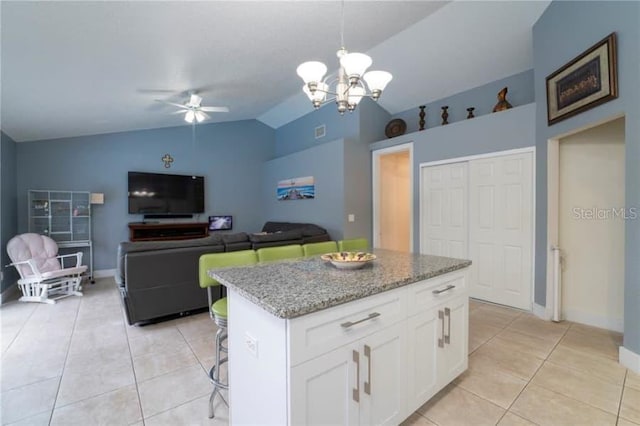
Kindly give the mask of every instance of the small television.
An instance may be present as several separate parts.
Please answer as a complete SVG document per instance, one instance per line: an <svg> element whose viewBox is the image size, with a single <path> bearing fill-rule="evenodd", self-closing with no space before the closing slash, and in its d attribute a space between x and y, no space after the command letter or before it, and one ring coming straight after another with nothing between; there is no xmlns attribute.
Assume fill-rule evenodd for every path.
<svg viewBox="0 0 640 426"><path fill-rule="evenodd" d="M128 172L128 214L161 215L188 215L204 212L204 176L166 174L139 172Z"/></svg>
<svg viewBox="0 0 640 426"><path fill-rule="evenodd" d="M209 216L209 230L212 231L224 230L228 230L232 229L232 225L233 218L229 214L224 216Z"/></svg>

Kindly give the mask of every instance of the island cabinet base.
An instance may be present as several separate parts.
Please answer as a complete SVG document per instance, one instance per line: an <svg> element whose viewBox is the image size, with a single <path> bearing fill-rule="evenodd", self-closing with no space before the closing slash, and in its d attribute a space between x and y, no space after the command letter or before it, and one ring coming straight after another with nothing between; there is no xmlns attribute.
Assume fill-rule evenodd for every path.
<svg viewBox="0 0 640 426"><path fill-rule="evenodd" d="M345 425L372 424L397 425L467 368L468 346L468 317L467 268L306 315L291 319L282 319L268 313L233 290L229 291L229 356L230 424L316 425L341 424Z"/></svg>

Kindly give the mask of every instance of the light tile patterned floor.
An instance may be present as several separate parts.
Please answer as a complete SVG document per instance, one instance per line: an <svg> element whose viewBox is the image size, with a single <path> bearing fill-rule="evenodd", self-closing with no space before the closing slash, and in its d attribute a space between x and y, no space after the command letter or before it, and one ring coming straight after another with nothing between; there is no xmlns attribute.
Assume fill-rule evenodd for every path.
<svg viewBox="0 0 640 426"><path fill-rule="evenodd" d="M64 299L54 306L11 302L0 307L2 365L0 369L1 424L18 425L219 425L228 423L228 409L217 399L215 420L207 419L207 406L211 385L206 374L214 359L213 344L215 326L206 313L143 327L131 327L126 324L117 290L112 279L101 279L93 286L85 286L85 297ZM403 425L616 425L625 426L640 425L640 377L617 364L617 347L622 342L619 334L576 324L544 322L527 313L473 301L470 305L470 349L469 370L412 415Z"/></svg>

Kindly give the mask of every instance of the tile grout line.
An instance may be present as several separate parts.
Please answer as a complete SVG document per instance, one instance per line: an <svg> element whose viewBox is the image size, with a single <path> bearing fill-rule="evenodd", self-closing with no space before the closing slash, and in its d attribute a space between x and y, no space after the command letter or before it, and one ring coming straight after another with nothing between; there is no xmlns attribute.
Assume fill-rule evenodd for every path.
<svg viewBox="0 0 640 426"><path fill-rule="evenodd" d="M48 424L50 425L53 419L54 412L55 412L57 403L66 366L69 355L71 345L78 321L78 317L83 301L81 298L76 311L76 312L69 341L66 352L64 361L57 388L53 406L50 414Z"/></svg>
<svg viewBox="0 0 640 426"><path fill-rule="evenodd" d="M628 370L625 371L625 376L623 380L622 387L622 392L621 392L616 421L617 426L620 420L620 416L622 405L623 398L624 398L626 383L628 375Z"/></svg>
<svg viewBox="0 0 640 426"><path fill-rule="evenodd" d="M133 373L134 382L138 399L138 407L140 411L140 415L143 426L145 426L145 418L142 406L141 398L138 383L135 366L134 367L133 357L130 344L129 335L127 328L127 324L126 317L122 303L120 306L120 314L123 318L123 326L129 354L129 360L131 364L131 368Z"/></svg>
<svg viewBox="0 0 640 426"><path fill-rule="evenodd" d="M8 351L18 337L22 332L27 323L31 318L34 314L37 309L37 305L27 317L20 328L4 351L3 350L2 357Z"/></svg>

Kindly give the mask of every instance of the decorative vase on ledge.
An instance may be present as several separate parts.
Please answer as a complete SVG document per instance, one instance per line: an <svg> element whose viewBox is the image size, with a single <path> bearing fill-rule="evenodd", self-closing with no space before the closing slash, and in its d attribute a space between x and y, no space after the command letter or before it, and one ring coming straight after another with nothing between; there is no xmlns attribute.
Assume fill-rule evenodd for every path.
<svg viewBox="0 0 640 426"><path fill-rule="evenodd" d="M442 120L442 125L446 125L449 124L448 121L449 114L448 113L448 106L442 106L442 112L441 116Z"/></svg>
<svg viewBox="0 0 640 426"><path fill-rule="evenodd" d="M469 119L474 118L474 112L475 108L474 107L470 107L466 109L468 113L467 117L465 118Z"/></svg>
<svg viewBox="0 0 640 426"><path fill-rule="evenodd" d="M425 118L426 114L425 110L426 106L422 105L424 106L419 106L420 111L419 114L419 119L420 117L419 124L419 130L421 131L425 129Z"/></svg>

